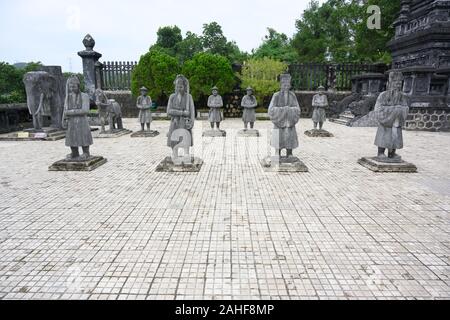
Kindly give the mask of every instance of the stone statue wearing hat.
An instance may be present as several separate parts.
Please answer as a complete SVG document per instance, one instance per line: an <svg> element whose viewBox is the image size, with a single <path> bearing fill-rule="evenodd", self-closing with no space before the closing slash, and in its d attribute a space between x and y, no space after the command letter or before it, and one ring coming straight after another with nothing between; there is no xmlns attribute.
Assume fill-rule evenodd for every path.
<svg viewBox="0 0 450 320"><path fill-rule="evenodd" d="M72 76L67 80L66 89L66 94L63 119L67 121L67 130L65 143L67 147L71 147L71 154L67 155L67 159L84 161L90 159L90 153L89 149L93 142L91 131L87 117L90 111L90 99L88 94L81 92L80 87L80 81L76 76ZM80 146L84 153L80 156L79 151Z"/></svg>
<svg viewBox="0 0 450 320"><path fill-rule="evenodd" d="M407 96L402 92L403 78L402 74L398 72L391 72L389 76L389 89L381 94L378 98L374 109L377 115L379 124L375 140L375 144L378 148L378 154L377 159L380 161L394 161L399 160L402 158L396 154L396 150L403 148L403 144L402 129L405 124L408 113L409 113L408 100ZM386 149L388 149L388 155L385 154Z"/></svg>
<svg viewBox="0 0 450 320"><path fill-rule="evenodd" d="M147 131L150 131L150 127L152 120L152 115L151 111L152 105L152 101L150 96L148 96L148 90L146 87L142 87L140 90L141 95L138 97L137 102L137 107L140 111L139 114L139 123L140 121L142 131L145 131L145 125L147 125Z"/></svg>
<svg viewBox="0 0 450 320"><path fill-rule="evenodd" d="M243 120L245 128L245 130L248 130L248 125L250 122L250 128L254 130L254 124L256 121L256 109L258 105L256 98L253 94L253 90L250 86L246 89L247 93L243 98L241 104L242 109L243 107Z"/></svg>
<svg viewBox="0 0 450 320"><path fill-rule="evenodd" d="M222 118L221 109L224 105L222 97L219 95L219 91L217 87L213 87L212 90L212 94L213 95L209 96L207 106L210 108L209 113L209 121L211 124L211 129L214 129L214 124L216 124L218 130L220 130L220 123L221 123L223 119Z"/></svg>
<svg viewBox="0 0 450 320"><path fill-rule="evenodd" d="M314 129L317 129L318 124L319 126L319 130L322 130L324 122L326 121L326 108L328 108L328 101L327 97L325 93L325 89L322 85L318 89L318 94L317 94L313 97L312 106L314 108L313 113L312 119L314 123Z"/></svg>
<svg viewBox="0 0 450 320"><path fill-rule="evenodd" d="M281 87L281 91L274 94L269 107L269 116L274 125L274 130L272 136L272 140L271 144L276 150L278 155L281 157L281 153L283 149L286 149L288 158L293 156L293 149L296 149L299 145L297 133L296 129L296 125L300 119L301 110L296 96L294 92L290 91L291 87L291 76L288 74L284 74L280 76Z"/></svg>

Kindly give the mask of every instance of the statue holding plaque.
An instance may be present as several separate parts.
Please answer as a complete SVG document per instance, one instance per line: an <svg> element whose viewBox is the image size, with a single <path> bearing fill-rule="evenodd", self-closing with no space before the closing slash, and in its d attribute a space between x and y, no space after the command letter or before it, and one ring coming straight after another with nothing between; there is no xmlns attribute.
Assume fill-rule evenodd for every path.
<svg viewBox="0 0 450 320"><path fill-rule="evenodd" d="M280 77L281 87L281 91L274 94L269 107L269 116L274 126L272 134L271 145L275 150L275 156L266 158L262 161L263 168L268 171L297 172L305 172L308 170L301 160L293 155L293 150L299 147L298 137L296 129L296 125L300 119L301 110L295 93L291 91L291 78L290 74L282 74ZM283 150L286 150L286 155L282 155Z"/></svg>
<svg viewBox="0 0 450 320"><path fill-rule="evenodd" d="M208 119L211 126L211 130L205 131L203 134L204 137L225 137L227 133L223 130L220 130L220 125L223 120L221 109L224 105L222 97L219 94L219 89L216 87L212 87L212 95L209 96L207 105L209 109L209 115ZM215 131L215 125L217 129Z"/></svg>
<svg viewBox="0 0 450 320"><path fill-rule="evenodd" d="M93 157L90 153L90 147L93 143L89 122L87 117L90 111L90 99L88 94L81 92L80 87L80 81L76 76L72 76L67 80L66 89L66 96L65 100L63 118L67 125L66 139L65 144L71 149L71 153L65 159L54 164L50 167L50 171L91 171L107 162L103 157ZM81 148L83 152L80 156L79 149Z"/></svg>
<svg viewBox="0 0 450 320"><path fill-rule="evenodd" d="M388 90L380 94L375 105L375 111L379 124L375 140L375 144L378 148L378 153L376 157L366 157L359 160L360 164L376 172L417 172L416 166L406 162L397 154L397 150L403 148L403 137L402 130L409 112L409 102L407 96L402 92L403 78L402 73L398 72L391 72L389 76L389 81Z"/></svg>
<svg viewBox="0 0 450 320"><path fill-rule="evenodd" d="M239 136L250 137L259 137L259 131L254 129L254 125L256 121L256 110L258 103L256 98L253 93L253 89L249 86L247 89L247 94L243 98L241 102L241 106L243 109L243 115L242 119L244 123L244 130L239 131L238 134ZM248 127L250 123L250 130Z"/></svg>
<svg viewBox="0 0 450 320"><path fill-rule="evenodd" d="M138 97L136 105L139 110L139 122L141 126L141 131L135 133L130 137L155 137L159 135L158 131L151 130L150 128L152 121L152 114L151 109L153 106L152 100L150 96L148 96L148 90L145 86L140 89L141 95ZM147 126L147 130L145 130L145 126Z"/></svg>
<svg viewBox="0 0 450 320"><path fill-rule="evenodd" d="M312 137L333 137L333 135L327 131L323 129L323 125L326 121L326 109L329 107L327 95L325 93L325 89L322 85L318 89L318 93L313 98L312 103L313 111L312 120L314 124L314 129L305 132L305 135ZM319 129L316 128L319 127Z"/></svg>
<svg viewBox="0 0 450 320"><path fill-rule="evenodd" d="M169 97L167 109L168 116L171 118L169 131L168 135L167 146L172 149L172 157L166 157L156 170L160 172L199 172L203 163L202 159L191 157L190 150L193 145L193 131L195 120L195 108L193 99L190 90L188 79L182 75L177 75L175 82L175 93ZM181 149L184 154L179 154Z"/></svg>

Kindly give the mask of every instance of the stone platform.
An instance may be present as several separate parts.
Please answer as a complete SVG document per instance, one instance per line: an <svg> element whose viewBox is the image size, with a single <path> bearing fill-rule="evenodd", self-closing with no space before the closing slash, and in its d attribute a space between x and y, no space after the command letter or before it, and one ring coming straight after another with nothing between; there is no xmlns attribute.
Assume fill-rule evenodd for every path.
<svg viewBox="0 0 450 320"><path fill-rule="evenodd" d="M378 160L377 157L364 157L360 159L359 158L358 163L363 166L374 172L387 173L417 173L417 168L415 165L401 160L389 162L381 161Z"/></svg>
<svg viewBox="0 0 450 320"><path fill-rule="evenodd" d="M54 128L44 128L41 130L29 129L23 131L0 135L0 141L55 141L60 140L65 138L66 132L62 130Z"/></svg>
<svg viewBox="0 0 450 320"><path fill-rule="evenodd" d="M200 172L201 169L204 163L202 159L193 157L191 159L191 163L184 163L180 165L175 165L171 157L166 157L158 166L156 169L156 172L171 172L169 173L178 172L183 173L196 172Z"/></svg>
<svg viewBox="0 0 450 320"><path fill-rule="evenodd" d="M108 131L105 133L101 133L101 132L95 135L94 138L101 138L105 139L116 138L124 136L129 134L133 132L133 131L126 129L116 129L118 130Z"/></svg>
<svg viewBox="0 0 450 320"><path fill-rule="evenodd" d="M241 137L260 137L260 134L258 130L252 129L243 129L238 132L238 136Z"/></svg>
<svg viewBox="0 0 450 320"><path fill-rule="evenodd" d="M334 135L329 132L325 130L312 129L312 130L305 131L305 133L304 134L309 137L334 137Z"/></svg>
<svg viewBox="0 0 450 320"><path fill-rule="evenodd" d="M285 173L294 172L292 173L299 172L307 172L309 171L306 165L297 157L281 157L278 165L273 163L273 157L267 157L261 160L261 165L264 171L269 172L287 172Z"/></svg>
<svg viewBox="0 0 450 320"><path fill-rule="evenodd" d="M203 137L226 137L227 135L226 131L222 130L206 130L208 131L203 132Z"/></svg>
<svg viewBox="0 0 450 320"><path fill-rule="evenodd" d="M55 163L49 167L49 171L92 171L106 163L107 159L100 157L92 157L89 159L84 161L64 160L59 161Z"/></svg>
<svg viewBox="0 0 450 320"><path fill-rule="evenodd" d="M149 130L151 131L140 131L136 132L131 135L131 138L150 138L157 137L160 133L157 131Z"/></svg>

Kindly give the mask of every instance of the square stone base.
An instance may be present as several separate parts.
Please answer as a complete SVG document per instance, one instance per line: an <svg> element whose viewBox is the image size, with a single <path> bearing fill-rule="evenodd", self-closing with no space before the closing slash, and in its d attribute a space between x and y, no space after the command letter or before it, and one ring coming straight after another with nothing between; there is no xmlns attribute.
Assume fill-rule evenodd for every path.
<svg viewBox="0 0 450 320"><path fill-rule="evenodd" d="M156 172L171 172L169 173L177 172L181 172L185 173L190 172L200 172L201 169L204 163L202 159L192 157L191 159L191 163L184 164L180 165L175 165L171 157L166 157L158 166L156 169Z"/></svg>
<svg viewBox="0 0 450 320"><path fill-rule="evenodd" d="M55 141L60 140L65 138L66 134L64 130L53 128L44 128L40 130L29 129L19 132L15 132L8 134L0 135L0 141Z"/></svg>
<svg viewBox="0 0 450 320"><path fill-rule="evenodd" d="M279 164L272 164L272 157L267 157L261 160L261 165L264 171L269 172L283 172L288 173L293 172L308 172L308 168L299 158L295 157L286 158L281 156Z"/></svg>
<svg viewBox="0 0 450 320"><path fill-rule="evenodd" d="M329 132L325 130L312 129L312 130L305 131L305 133L304 134L309 137L334 137L334 135Z"/></svg>
<svg viewBox="0 0 450 320"><path fill-rule="evenodd" d="M403 161L389 163L377 161L375 157L364 157L360 159L359 158L358 163L363 166L374 172L387 173L417 173L417 167L413 164Z"/></svg>
<svg viewBox="0 0 450 320"><path fill-rule="evenodd" d="M260 134L258 130L254 129L243 129L245 130L241 130L238 132L238 136L243 137L260 137Z"/></svg>
<svg viewBox="0 0 450 320"><path fill-rule="evenodd" d="M106 163L107 159L100 157L92 157L89 159L84 161L64 160L59 161L55 163L49 167L49 171L92 171Z"/></svg>
<svg viewBox="0 0 450 320"><path fill-rule="evenodd" d="M226 137L226 131L222 130L208 130L204 132L203 133L203 137Z"/></svg>
<svg viewBox="0 0 450 320"><path fill-rule="evenodd" d="M117 129L112 131L106 131L105 133L101 133L101 132L96 135L95 138L117 138L132 133L132 131L131 130L123 129Z"/></svg>
<svg viewBox="0 0 450 320"><path fill-rule="evenodd" d="M157 131L149 130L151 131L140 131L136 132L131 135L131 138L152 138L158 136L160 133Z"/></svg>

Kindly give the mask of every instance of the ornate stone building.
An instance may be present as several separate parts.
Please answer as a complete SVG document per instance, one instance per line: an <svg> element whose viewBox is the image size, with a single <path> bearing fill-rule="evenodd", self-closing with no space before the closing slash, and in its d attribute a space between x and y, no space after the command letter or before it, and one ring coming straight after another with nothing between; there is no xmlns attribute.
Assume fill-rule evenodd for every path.
<svg viewBox="0 0 450 320"><path fill-rule="evenodd" d="M393 69L402 71L404 78L404 85L403 90L411 99L410 113L407 123L407 129L424 130L439 130L447 128L450 118L450 0L402 0L400 15L394 23L395 31L395 37L388 44L393 56Z"/></svg>

